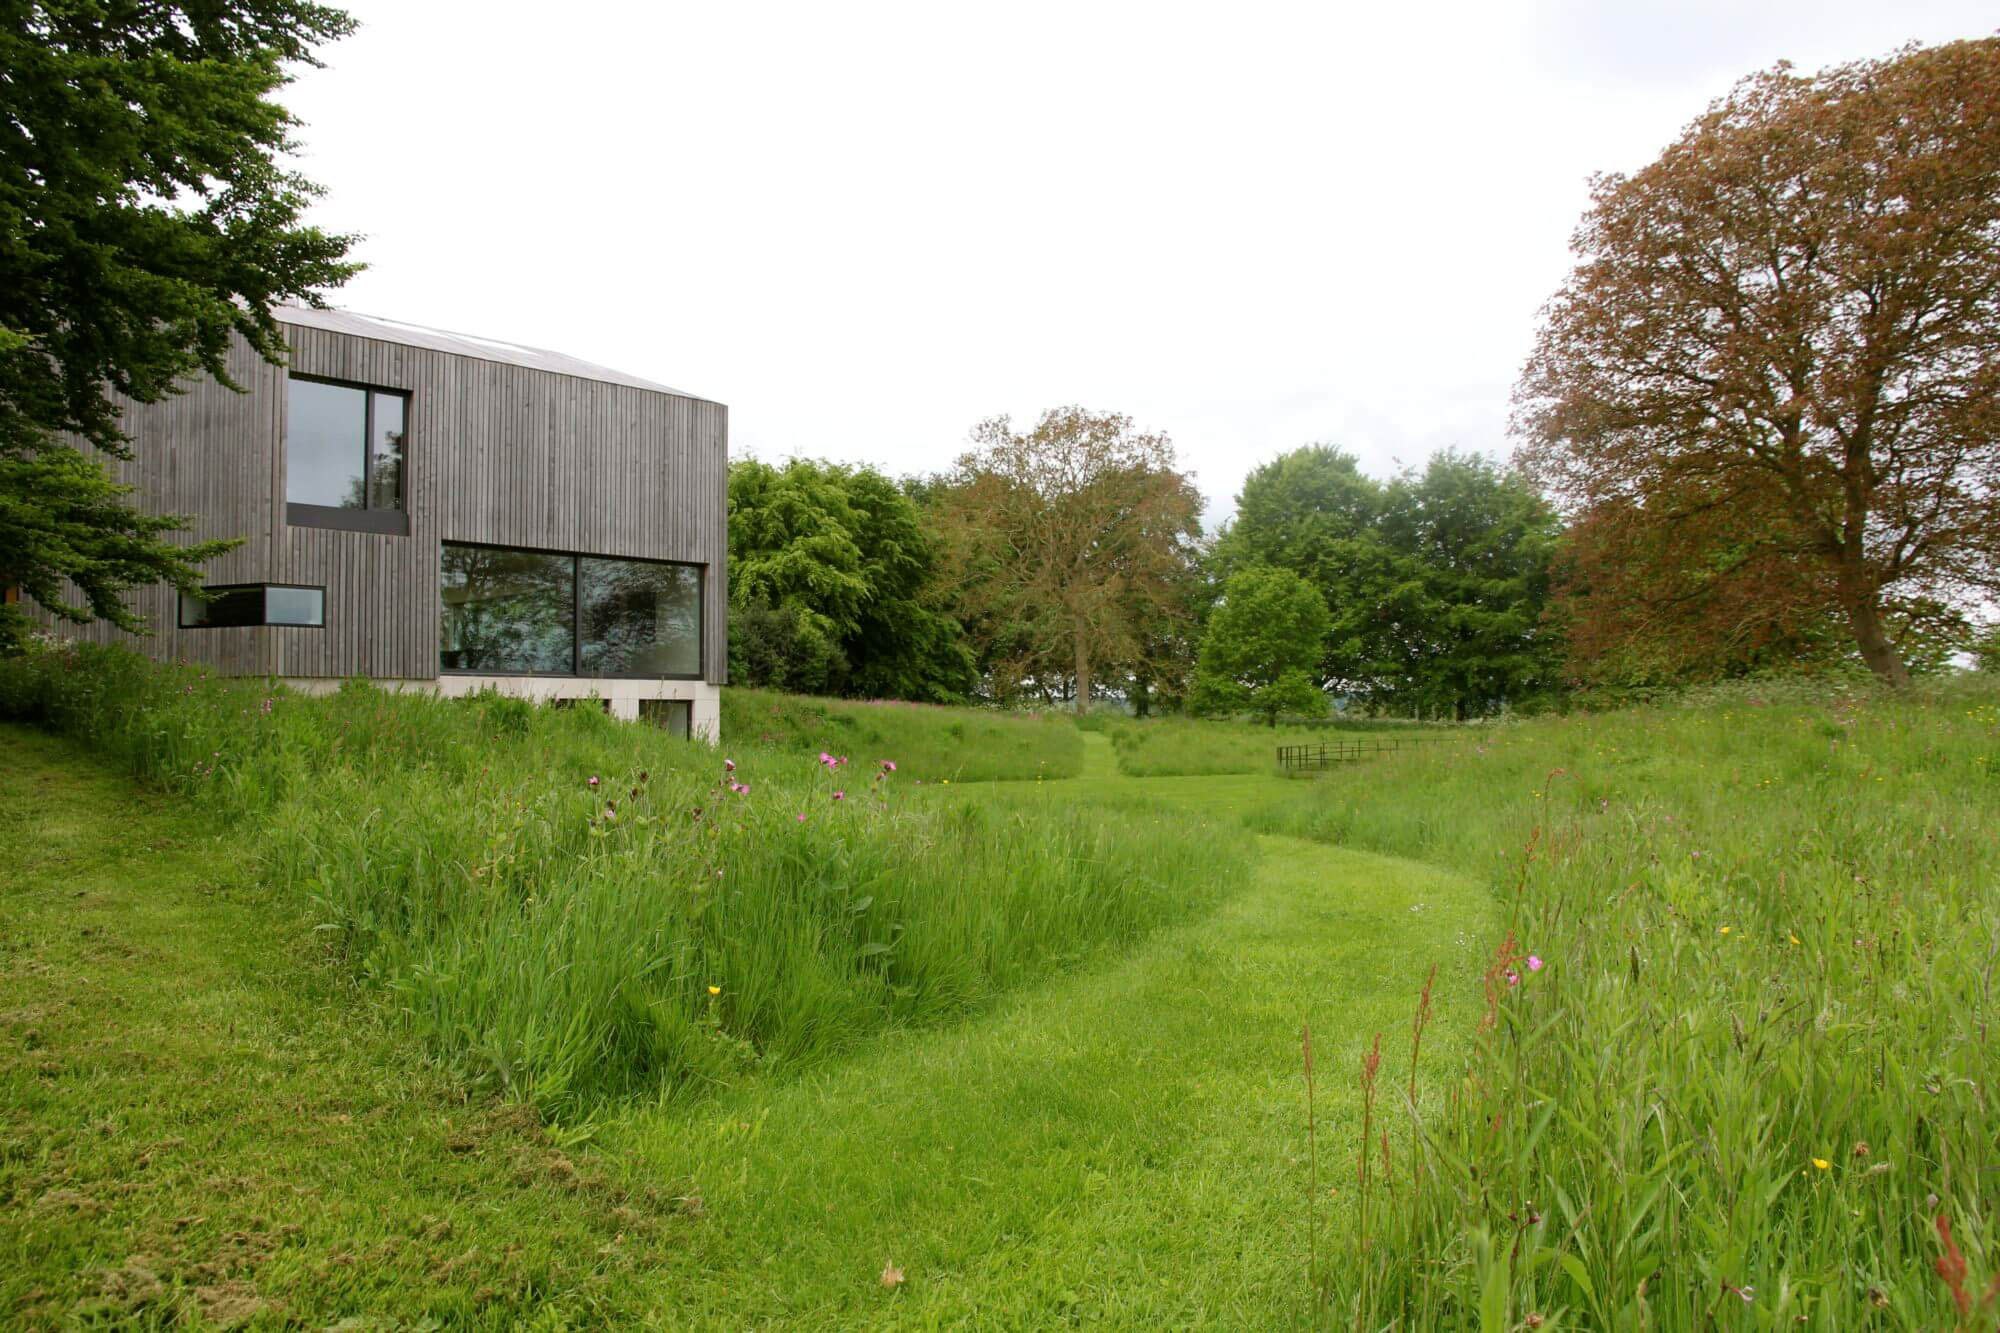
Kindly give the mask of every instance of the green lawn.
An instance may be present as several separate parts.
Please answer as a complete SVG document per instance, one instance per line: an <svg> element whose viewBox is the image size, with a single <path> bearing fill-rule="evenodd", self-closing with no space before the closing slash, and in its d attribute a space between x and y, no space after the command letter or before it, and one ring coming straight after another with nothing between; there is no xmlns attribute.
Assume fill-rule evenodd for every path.
<svg viewBox="0 0 2000 1333"><path fill-rule="evenodd" d="M883 759L895 760L906 780L927 782L1054 779L1076 776L1081 754L1078 731L1066 713L1026 713L888 701L865 702L789 695L731 685L722 691L722 728L730 748L764 748L812 756L824 751L849 758L866 768Z"/></svg>
<svg viewBox="0 0 2000 1333"><path fill-rule="evenodd" d="M1131 776L1170 776L1277 772L1277 746L1389 742L1413 739L1448 740L1476 735L1467 729L1430 726L1396 720L1358 719L1320 726L1269 726L1247 721L1201 720L1179 717L1129 719L1108 716L1090 721L1114 742L1119 770Z"/></svg>
<svg viewBox="0 0 2000 1333"><path fill-rule="evenodd" d="M1021 987L957 1026L885 1030L864 1050L810 1070L748 1075L714 1096L609 1114L588 1144L550 1135L525 1109L463 1094L387 1002L319 948L298 901L258 884L254 830L220 831L200 811L143 791L70 744L11 728L0 732L0 858L10 869L0 901L0 1100L7 1106L0 1177L0 1319L39 1328L82 1317L326 1323L349 1317L513 1325L1046 1327L1059 1322L1277 1327L1307 1320L1308 1183L1297 1030L1309 1017L1318 1035L1324 1226L1350 1206L1357 1053L1373 1030L1401 1034L1429 963L1462 972L1489 905L1473 882L1411 863L1269 835L1256 839L1254 868L1210 916L1153 933L1119 956ZM1084 737L1085 780L939 792L930 800L1105 805L1127 820L1214 821L1209 837L1249 838L1235 817L1281 787L1272 778L1120 779L1102 738ZM1466 1013L1475 997L1463 986L1441 1002ZM892 1263L908 1280L892 1291L879 1278Z"/></svg>
<svg viewBox="0 0 2000 1333"><path fill-rule="evenodd" d="M1289 781L1267 771L1136 777L1108 731L1029 721L1022 755L1066 746L1072 778L922 784L868 761L825 771L795 734L715 752L585 713L392 698L361 688L309 702L88 656L0 669L0 708L85 741L0 729L0 1326L124 1322L843 1328L1116 1326L1990 1328L2000 1297L2000 1159L1989 987L2000 948L2000 696L1986 680L1933 683L1900 695L1752 685L1666 706L1465 730L1455 742ZM1316 1032L1317 1138L1307 1140L1298 1031ZM1437 990L1414 1069L1412 1017L1433 965ZM1216 767L1246 740L1219 729Z"/></svg>

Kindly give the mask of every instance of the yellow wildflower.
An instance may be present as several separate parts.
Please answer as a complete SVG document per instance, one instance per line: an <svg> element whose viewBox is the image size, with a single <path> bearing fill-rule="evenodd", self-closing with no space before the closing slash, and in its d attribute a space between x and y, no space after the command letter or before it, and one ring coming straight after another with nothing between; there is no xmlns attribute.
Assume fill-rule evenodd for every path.
<svg viewBox="0 0 2000 1333"><path fill-rule="evenodd" d="M720 992L720 986L710 985L706 989L711 996L719 996Z"/></svg>
<svg viewBox="0 0 2000 1333"><path fill-rule="evenodd" d="M1829 1160L1815 1157L1811 1159L1814 1167L1822 1171L1830 1169L1831 1164Z"/></svg>

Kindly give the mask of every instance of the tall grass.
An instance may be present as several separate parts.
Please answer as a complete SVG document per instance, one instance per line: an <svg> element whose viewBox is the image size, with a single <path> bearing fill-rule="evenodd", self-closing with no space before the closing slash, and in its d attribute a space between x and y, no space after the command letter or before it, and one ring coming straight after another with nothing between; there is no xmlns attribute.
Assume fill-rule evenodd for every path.
<svg viewBox="0 0 2000 1333"><path fill-rule="evenodd" d="M759 744L811 755L826 751L858 759L895 756L906 778L928 781L1028 780L1077 776L1081 768L1083 745L1075 727L1067 715L1007 713L991 710L886 701L858 702L787 695L730 686L723 691L723 728L732 745Z"/></svg>
<svg viewBox="0 0 2000 1333"><path fill-rule="evenodd" d="M1357 719L1312 726L1280 726L1275 728L1251 722L1169 717L1144 720L1113 718L1099 724L1113 742L1121 772L1131 776L1184 776L1277 771L1276 748L1285 745L1333 743L1361 733L1386 737L1453 734L1405 722L1374 719Z"/></svg>
<svg viewBox="0 0 2000 1333"><path fill-rule="evenodd" d="M362 975L394 993L414 1024L463 1070L563 1118L584 1115L607 1098L674 1096L757 1069L791 1068L852 1047L894 1025L939 1023L979 1008L1004 989L1202 910L1243 879L1241 857L1222 841L1160 818L1124 823L1049 808L927 801L892 751L834 769L787 749L733 749L733 771L718 752L589 711L540 709L499 696L457 701L385 693L360 683L321 699L156 666L120 650L68 648L0 662L0 715L79 737L249 834L274 882L291 889Z"/></svg>
<svg viewBox="0 0 2000 1333"><path fill-rule="evenodd" d="M1442 1107L1400 1099L1398 1160L1375 1181L1366 1239L1351 1233L1326 1290L1330 1323L1354 1327L1993 1328L2000 1314L2000 1123L1994 984L2000 945L2000 697L1990 685L1964 684L1901 697L1854 693L1815 700L1742 690L1690 708L1665 707L1504 727L1458 746L1385 758L1284 794L1251 816L1254 826L1455 865L1489 877L1508 922L1483 975L1440 978L1484 998L1474 1055ZM1346 1157L1388 1149L1349 1142Z"/></svg>

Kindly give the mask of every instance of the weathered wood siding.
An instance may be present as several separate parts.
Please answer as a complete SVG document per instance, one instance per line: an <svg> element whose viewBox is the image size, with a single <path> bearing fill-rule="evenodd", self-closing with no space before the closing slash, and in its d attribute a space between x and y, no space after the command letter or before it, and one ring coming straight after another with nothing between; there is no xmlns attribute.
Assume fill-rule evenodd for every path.
<svg viewBox="0 0 2000 1333"><path fill-rule="evenodd" d="M726 407L705 400L310 327L288 325L296 372L408 393L406 493L409 536L290 526L284 521L286 371L263 364L245 345L234 348L228 366L243 395L204 378L183 395L127 414L136 457L122 469L143 509L195 516L190 538L243 537L246 544L208 565L209 583L279 582L325 586L327 626L180 630L174 594L164 587L144 590L133 603L157 632L139 641L97 625L85 637L132 642L157 656L206 664L228 673L421 679L437 676L440 627L438 584L442 542L467 541L704 564L704 679L721 684L726 670Z"/></svg>

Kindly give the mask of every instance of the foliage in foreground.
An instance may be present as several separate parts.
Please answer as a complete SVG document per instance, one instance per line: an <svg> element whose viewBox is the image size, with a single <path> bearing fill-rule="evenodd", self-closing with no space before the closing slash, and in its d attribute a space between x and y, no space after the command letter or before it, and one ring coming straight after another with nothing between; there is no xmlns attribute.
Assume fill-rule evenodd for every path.
<svg viewBox="0 0 2000 1333"><path fill-rule="evenodd" d="M722 697L723 734L733 748L752 744L813 756L825 751L862 761L894 757L903 780L938 781L1027 780L1076 776L1081 767L1082 745L1075 727L1065 716L926 705L889 700L853 702L803 697L728 686Z"/></svg>
<svg viewBox="0 0 2000 1333"><path fill-rule="evenodd" d="M86 739L223 818L254 823L270 876L299 893L323 927L337 931L361 974L394 992L419 1029L466 1071L561 1117L585 1113L608 1097L668 1095L756 1068L788 1069L849 1048L889 1025L935 1023L975 1010L1003 989L1209 905L1242 879L1238 853L1189 829L1127 834L1109 820L995 804L933 806L904 795L901 774L871 756L836 769L784 750L739 751L733 773L716 752L586 710L541 710L497 696L454 702L354 686L322 700L267 693L258 682L208 680L109 649L71 648L0 661L0 715Z"/></svg>
<svg viewBox="0 0 2000 1333"><path fill-rule="evenodd" d="M1440 976L1439 987L1486 988L1488 1021L1448 1110L1419 1124L1421 1151L1379 1164L1367 1232L1335 1238L1352 1257L1323 1274L1333 1319L1343 1324L1512 1328L1530 1316L1602 1327L1786 1326L1940 1328L1979 1308L1986 1328L1999 1311L1979 1293L2000 1267L2000 1157L1990 985L2000 946L2000 851L1991 834L2000 810L2000 693L1981 682L1909 697L1850 695L1813 702L1744 690L1729 701L1521 724L1457 746L1385 760L1285 796L1251 817L1254 826L1482 871L1499 892L1510 928L1484 976ZM1376 1121L1410 1129L1396 1074L1383 1082Z"/></svg>
<svg viewBox="0 0 2000 1333"><path fill-rule="evenodd" d="M317 187L282 165L298 123L272 96L290 80L286 62L312 63L315 49L348 33L354 24L341 10L297 0L254 0L109 6L72 0L42 0L0 12L0 318L0 579L58 617L140 628L122 599L125 590L164 579L188 590L200 586L200 564L228 544L169 542L181 520L136 511L106 473L103 459L129 456L120 420L124 402L154 403L174 392L175 381L198 370L223 381L230 338L237 335L268 360L281 361L286 345L269 307L344 282L356 267L344 259L351 240L306 224L303 217ZM0 605L0 647L25 636L27 619L19 607Z"/></svg>

